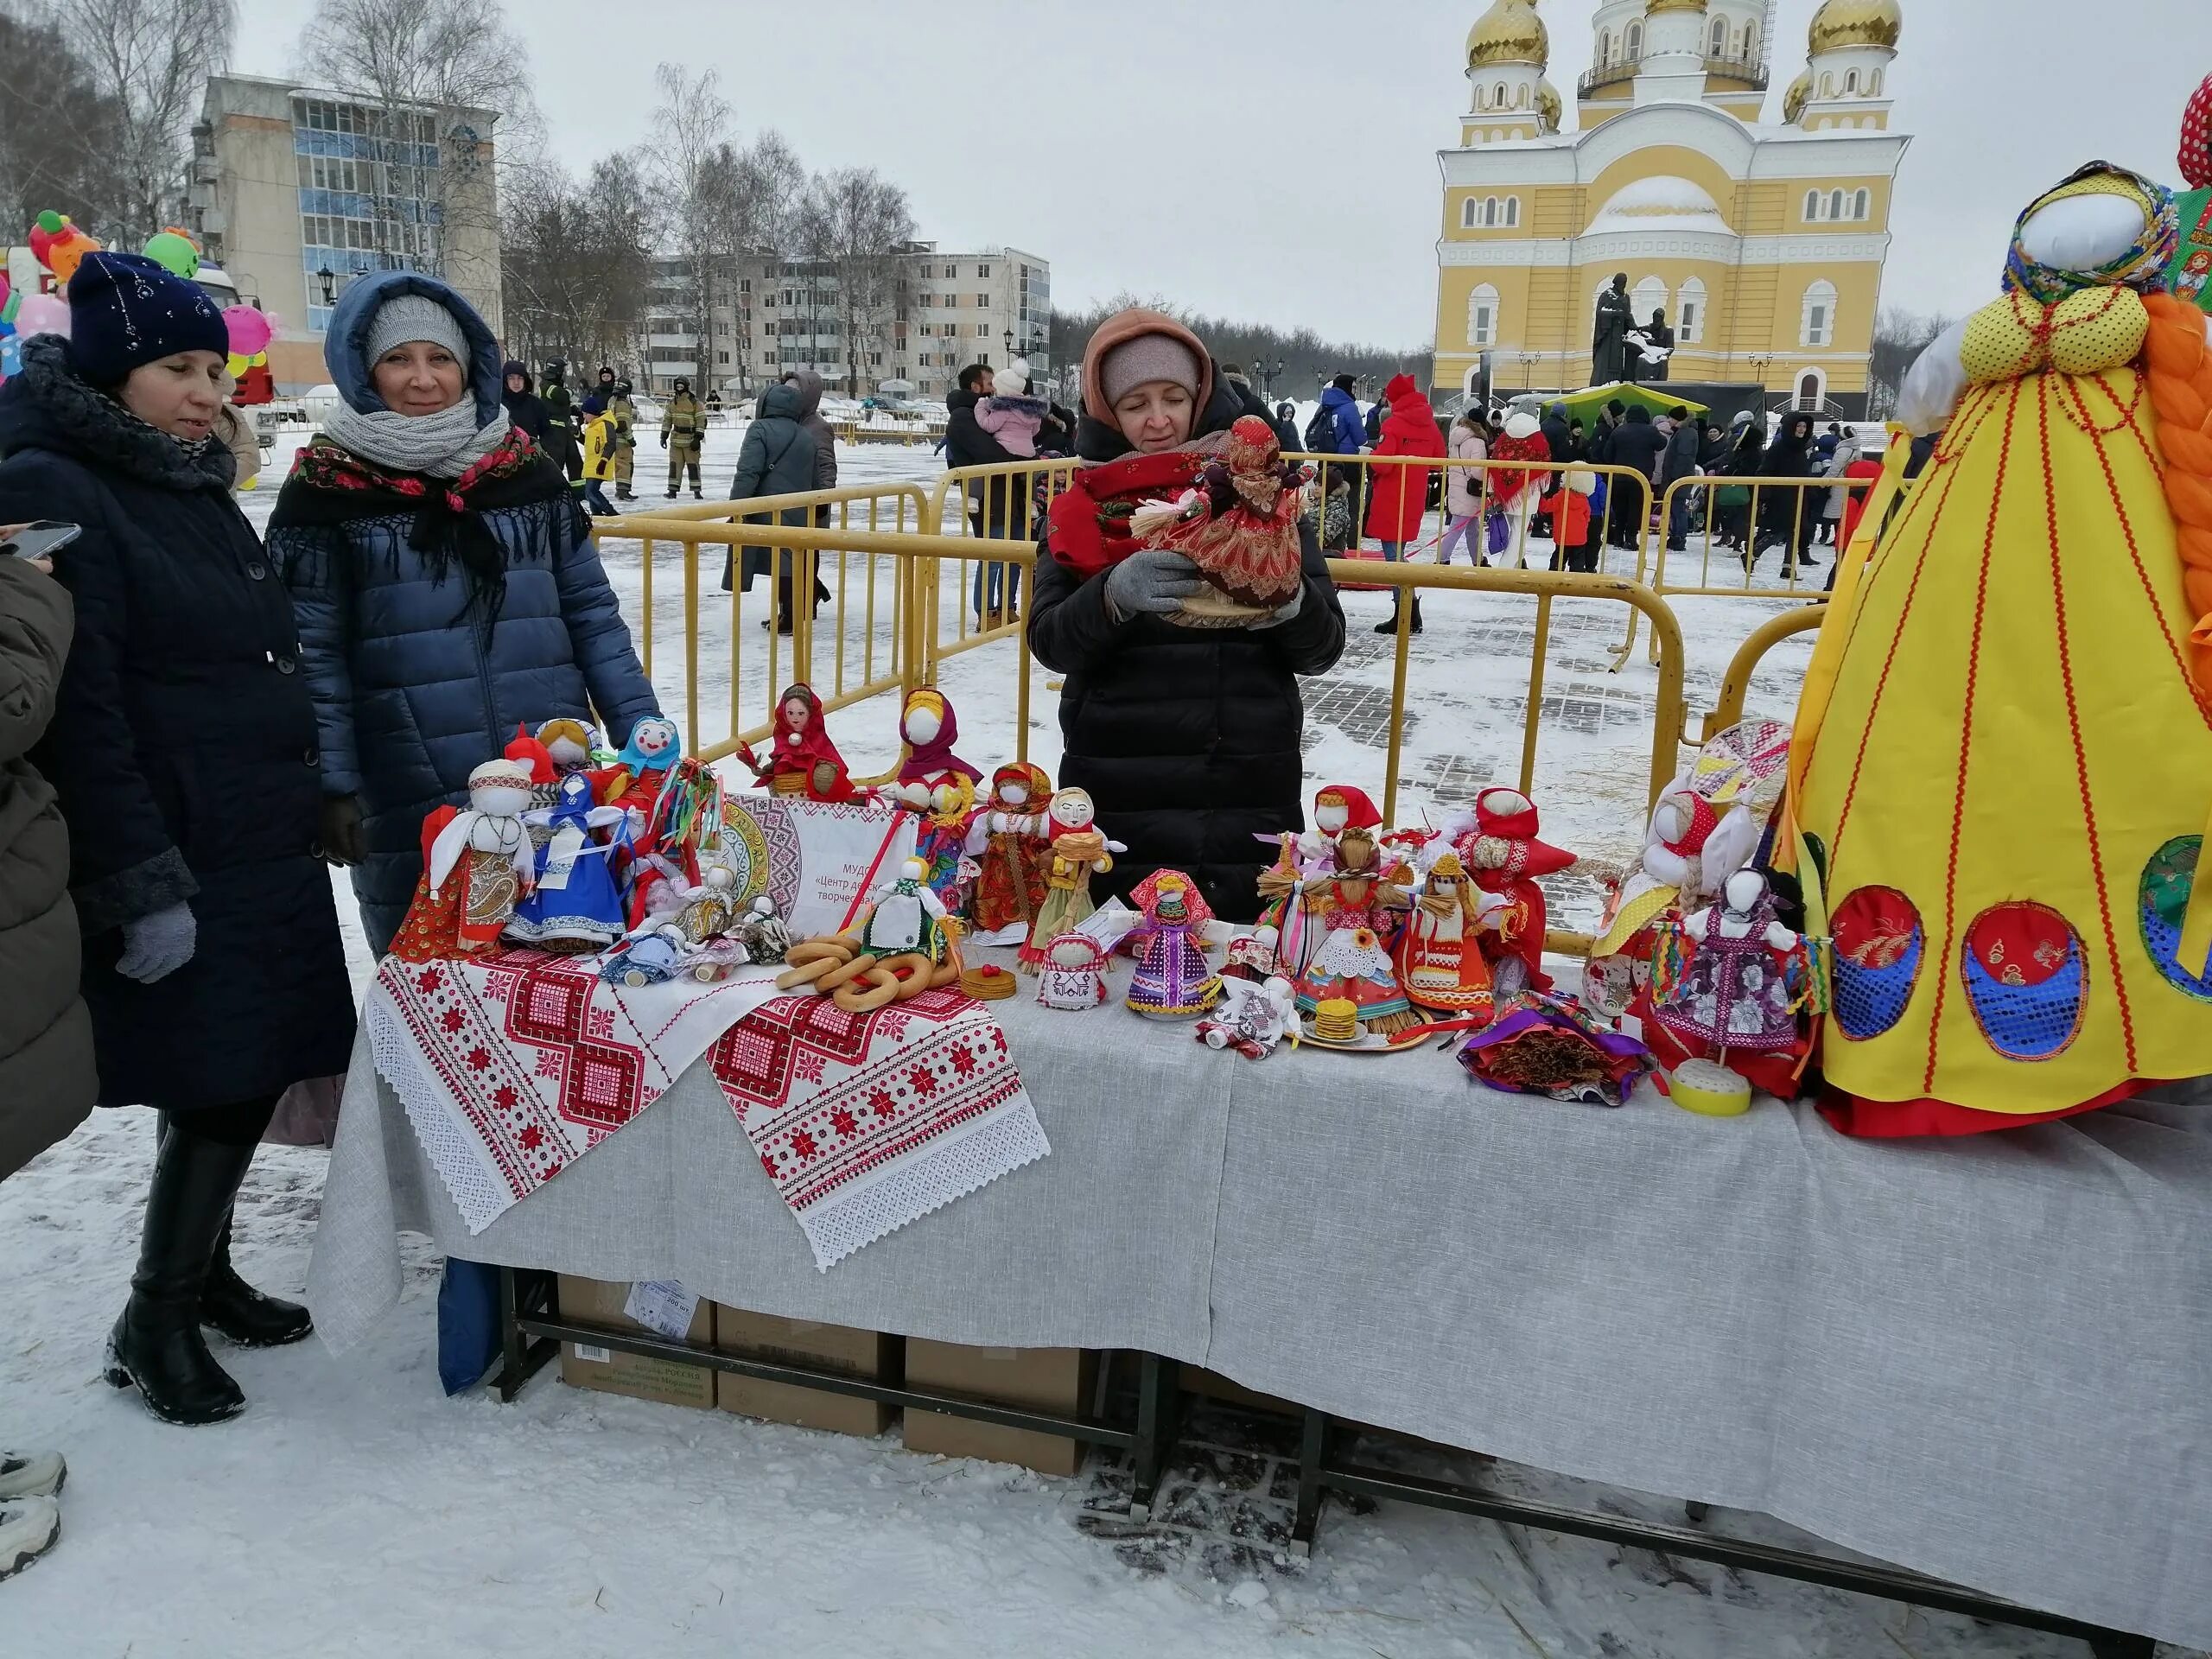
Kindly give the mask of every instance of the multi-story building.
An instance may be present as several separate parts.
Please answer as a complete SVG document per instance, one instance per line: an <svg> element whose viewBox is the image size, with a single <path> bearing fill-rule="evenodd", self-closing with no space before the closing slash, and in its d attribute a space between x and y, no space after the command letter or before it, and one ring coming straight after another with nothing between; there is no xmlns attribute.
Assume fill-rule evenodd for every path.
<svg viewBox="0 0 2212 1659"><path fill-rule="evenodd" d="M451 282L498 331L500 314L500 247L493 173L494 111L474 109L391 108L370 95L300 88L285 80L224 74L209 79L194 139L187 203L192 227L210 259L286 325L269 348L270 372L280 391L296 391L327 379L321 340L335 297L359 274L385 269L424 270Z"/></svg>
<svg viewBox="0 0 2212 1659"><path fill-rule="evenodd" d="M1780 125L1762 124L1773 11L1770 0L1601 0L1593 15L1594 64L1579 80L1579 130L1561 131L1562 99L1546 78L1549 40L1534 0L1497 0L1468 35L1465 67L1472 93L1457 148L1439 152L1443 184L1435 380L1445 395L1471 392L1488 357L1493 391L1580 389L1590 377L1595 299L1618 272L1627 274L1637 325L1663 311L1675 336L1671 379L1759 385L1798 405L1862 417L1895 177L1909 139L1890 130L1886 81L1903 24L1899 0L1825 0L1809 27L1807 67L1784 95Z"/></svg>
<svg viewBox="0 0 2212 1659"><path fill-rule="evenodd" d="M1012 356L1026 357L1039 380L1046 372L1051 304L1049 265L1033 255L1008 248L949 255L924 242L899 250L863 300L849 304L843 277L836 262L791 260L759 253L717 263L711 282L707 334L702 343L696 327L699 304L687 259L666 257L655 262L645 329L646 385L657 395L669 391L677 377L722 388L726 398L749 395L758 385L794 368L812 368L836 389L868 396L892 382L924 398L940 398L954 385L959 368L977 361L1001 365Z"/></svg>

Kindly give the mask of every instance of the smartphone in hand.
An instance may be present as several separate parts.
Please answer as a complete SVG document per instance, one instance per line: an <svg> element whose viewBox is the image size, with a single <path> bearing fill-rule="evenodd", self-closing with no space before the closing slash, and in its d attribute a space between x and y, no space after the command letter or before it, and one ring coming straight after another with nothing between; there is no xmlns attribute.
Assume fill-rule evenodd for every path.
<svg viewBox="0 0 2212 1659"><path fill-rule="evenodd" d="M79 537L82 526L71 523L42 520L10 528L9 534L0 541L0 555L46 561L49 569L52 555Z"/></svg>

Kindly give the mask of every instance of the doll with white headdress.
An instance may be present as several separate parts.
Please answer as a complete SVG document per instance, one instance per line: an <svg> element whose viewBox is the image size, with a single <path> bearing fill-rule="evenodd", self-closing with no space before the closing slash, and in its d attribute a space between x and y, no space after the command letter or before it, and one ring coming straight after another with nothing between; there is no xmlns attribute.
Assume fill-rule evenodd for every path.
<svg viewBox="0 0 2212 1659"><path fill-rule="evenodd" d="M535 849L522 815L531 807L533 786L529 768L504 758L481 763L470 772L467 809L442 805L426 817L421 831L425 866L411 905L391 947L391 954L410 962L484 954L497 949L519 897L536 883Z"/></svg>

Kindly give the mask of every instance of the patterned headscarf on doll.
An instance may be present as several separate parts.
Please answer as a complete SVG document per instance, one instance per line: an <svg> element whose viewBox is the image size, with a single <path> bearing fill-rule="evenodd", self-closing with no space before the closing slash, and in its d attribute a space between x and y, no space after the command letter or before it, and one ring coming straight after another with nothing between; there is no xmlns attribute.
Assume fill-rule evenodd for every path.
<svg viewBox="0 0 2212 1659"><path fill-rule="evenodd" d="M2152 180L2108 162L2093 161L2029 205L2018 218L2007 256L2003 283L2007 293L2019 293L2044 304L2054 304L2086 286L2124 286L2140 289L2155 286L2178 245L2178 217L2172 193ZM2042 262L2026 251L2023 233L2037 213L2059 199L2110 194L2132 200L2144 213L2144 230L2124 252L2092 267Z"/></svg>
<svg viewBox="0 0 2212 1659"><path fill-rule="evenodd" d="M2196 189L2212 188L2212 75L2208 75L2190 99L2184 111L2177 161L2180 175L2188 185Z"/></svg>
<svg viewBox="0 0 2212 1659"><path fill-rule="evenodd" d="M981 771L953 753L952 747L958 738L957 716L948 697L934 688L922 686L909 693L902 709L899 734L910 750L897 776L900 783L928 783L947 771L958 773L975 784L982 781ZM930 736L918 741L912 728L918 715L925 715L936 721L936 731Z"/></svg>

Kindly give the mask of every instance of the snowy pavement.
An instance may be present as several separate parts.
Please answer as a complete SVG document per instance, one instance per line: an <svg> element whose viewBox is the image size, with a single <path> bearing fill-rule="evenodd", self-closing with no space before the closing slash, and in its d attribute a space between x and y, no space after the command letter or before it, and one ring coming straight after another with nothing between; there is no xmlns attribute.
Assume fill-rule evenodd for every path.
<svg viewBox="0 0 2212 1659"><path fill-rule="evenodd" d="M436 1260L413 1239L401 1312L341 1366L317 1345L224 1355L253 1402L235 1423L193 1432L162 1427L99 1380L100 1341L126 1290L153 1137L149 1114L105 1112L0 1189L0 1444L61 1447L72 1459L60 1547L0 1592L0 1653L65 1656L615 1655L1147 1656L1147 1659L1566 1656L1798 1659L2071 1656L2079 1644L1650 1554L1389 1503L1358 1514L1332 1503L1310 1563L1281 1556L1282 1451L1207 1432L1162 1491L1162 1526L1117 1524L1112 1468L1072 1480L905 1453L894 1435L870 1442L573 1390L545 1373L512 1406L440 1395L433 1365ZM1575 601L1558 605L1538 793L1552 841L1620 860L1638 842L1654 675L1640 651L1620 676L1605 673L1620 607ZM1496 594L1432 600L1414 661L1404 819L1516 767L1531 602ZM1365 631L1388 612L1387 596L1349 594L1354 645L1336 671L1309 689L1308 776L1382 786L1376 697L1389 691L1389 644ZM297 1294L312 1243L325 1158L320 1151L264 1148L239 1203L238 1257L255 1282ZM945 664L969 758L987 767L1013 754L1012 647L992 646ZM1778 601L1681 601L1694 710L1708 707L1734 643ZM1486 1478L1533 1495L1674 1520L1666 1503L1497 1466ZM832 729L858 772L889 762L895 710L886 698L832 717ZM766 697L766 664L748 639L733 672L726 644L702 651L702 702L724 710L733 678L751 709ZM926 448L846 450L847 481L935 476ZM1753 711L1786 714L1808 640L1778 649L1754 685ZM663 611L655 676L671 707L683 706L679 612ZM1042 669L1032 687L1031 756L1052 770L1060 745ZM607 560L634 615L638 553L616 543ZM737 434L710 432L706 476L726 486ZM1802 1541L1762 1517L1725 1516L1725 1525L1773 1541ZM1560 888L1569 925L1594 918L1594 888ZM273 485L243 499L257 524L274 504ZM1427 1452L1421 1466L1474 1468L1478 1459ZM649 432L643 476L658 481Z"/></svg>

